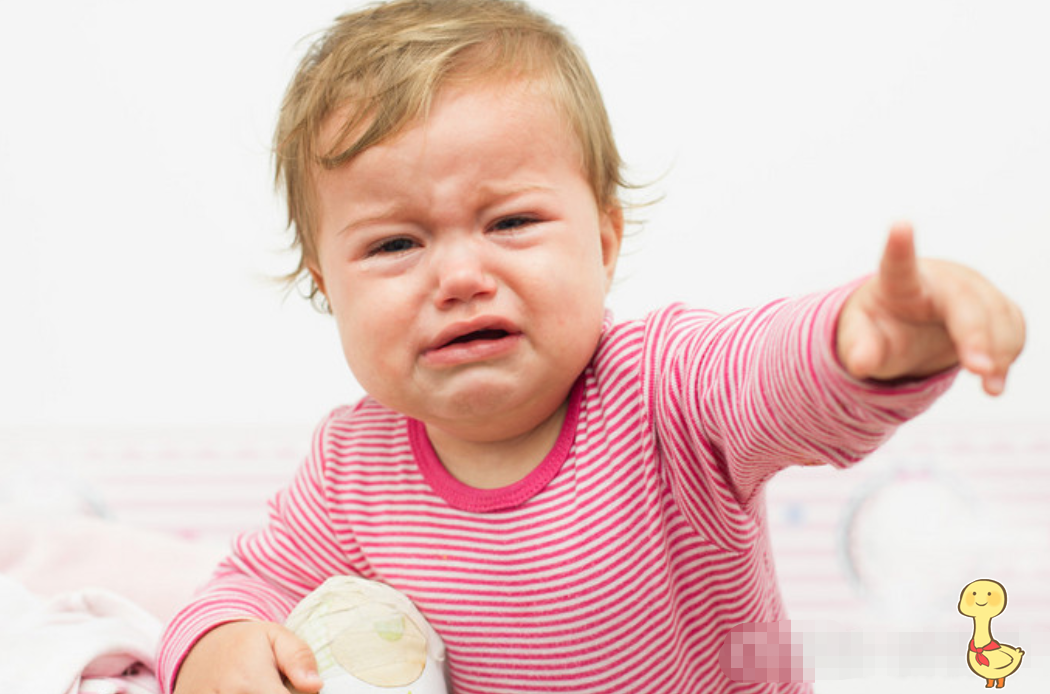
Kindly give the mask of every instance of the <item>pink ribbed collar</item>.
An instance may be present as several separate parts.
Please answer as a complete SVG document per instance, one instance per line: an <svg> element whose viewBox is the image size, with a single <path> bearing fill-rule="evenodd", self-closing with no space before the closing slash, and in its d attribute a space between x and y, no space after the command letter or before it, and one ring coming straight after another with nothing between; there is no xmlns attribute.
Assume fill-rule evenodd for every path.
<svg viewBox="0 0 1050 694"><path fill-rule="evenodd" d="M412 418L408 418L408 432L415 460L422 475L434 491L453 507L461 510L479 513L506 510L523 504L542 490L559 472L570 451L574 441L583 392L583 377L581 376L570 393L566 415L559 435L552 449L538 466L524 478L510 485L494 489L478 489L463 483L451 475L439 459L430 441L423 423Z"/></svg>

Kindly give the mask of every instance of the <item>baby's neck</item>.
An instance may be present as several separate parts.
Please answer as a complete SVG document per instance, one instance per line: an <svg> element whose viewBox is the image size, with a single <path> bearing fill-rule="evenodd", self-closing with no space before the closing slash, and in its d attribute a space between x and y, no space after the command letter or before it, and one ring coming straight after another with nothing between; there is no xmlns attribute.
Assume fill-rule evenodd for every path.
<svg viewBox="0 0 1050 694"><path fill-rule="evenodd" d="M427 434L438 457L451 475L464 484L479 489L495 489L505 487L522 480L538 467L552 449L559 436L568 408L567 403L563 403L552 415L538 426L526 433L509 439L496 441L472 441L450 435L441 429L426 424Z"/></svg>

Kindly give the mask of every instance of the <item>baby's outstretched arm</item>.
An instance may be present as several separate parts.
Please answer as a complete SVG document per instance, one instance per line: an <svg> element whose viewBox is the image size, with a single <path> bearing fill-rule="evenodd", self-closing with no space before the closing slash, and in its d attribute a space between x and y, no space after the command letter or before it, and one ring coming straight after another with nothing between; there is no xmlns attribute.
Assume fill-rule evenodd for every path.
<svg viewBox="0 0 1050 694"><path fill-rule="evenodd" d="M985 392L996 396L1003 391L1008 370L1021 351L1025 340L1024 320L1019 308L986 279L972 269L953 263L916 257L911 226L902 222L891 229L878 273L858 288L845 304L840 314L837 333L837 353L845 369L854 377L884 380L928 376L958 364L981 377Z"/></svg>
<svg viewBox="0 0 1050 694"><path fill-rule="evenodd" d="M205 634L189 652L179 671L174 694L288 694L291 686L302 692L318 692L322 685L311 648L286 628L275 623L255 621L238 621L220 625ZM289 681L289 686L282 684L282 674Z"/></svg>

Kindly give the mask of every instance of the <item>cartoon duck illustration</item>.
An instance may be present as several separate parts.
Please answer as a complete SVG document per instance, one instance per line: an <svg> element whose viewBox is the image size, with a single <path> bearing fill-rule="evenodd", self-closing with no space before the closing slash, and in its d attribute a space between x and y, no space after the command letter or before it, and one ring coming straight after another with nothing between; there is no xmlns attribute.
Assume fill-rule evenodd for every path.
<svg viewBox="0 0 1050 694"><path fill-rule="evenodd" d="M990 626L991 620L1003 612L1006 606L1007 596L1004 586L992 579L981 579L969 583L961 592L958 609L961 614L973 618L974 624L973 634L968 646L967 663L973 672L987 681L986 688L1001 688L1005 686L1005 678L1015 672L1020 665L1024 654L1024 650L1009 645L997 642L992 637Z"/></svg>

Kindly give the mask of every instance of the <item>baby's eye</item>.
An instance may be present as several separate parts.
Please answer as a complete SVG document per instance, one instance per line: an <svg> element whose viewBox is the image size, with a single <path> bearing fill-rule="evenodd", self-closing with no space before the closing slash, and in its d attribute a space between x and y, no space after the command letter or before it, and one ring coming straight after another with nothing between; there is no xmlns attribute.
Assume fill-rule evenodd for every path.
<svg viewBox="0 0 1050 694"><path fill-rule="evenodd" d="M403 252L409 250L417 245L413 239L406 237L398 237L385 240L373 246L369 249L367 254L369 257L382 254L394 254Z"/></svg>
<svg viewBox="0 0 1050 694"><path fill-rule="evenodd" d="M518 216L512 216L500 219L493 225L493 229L497 231L504 231L513 230L533 223L537 220L528 216L520 215Z"/></svg>

